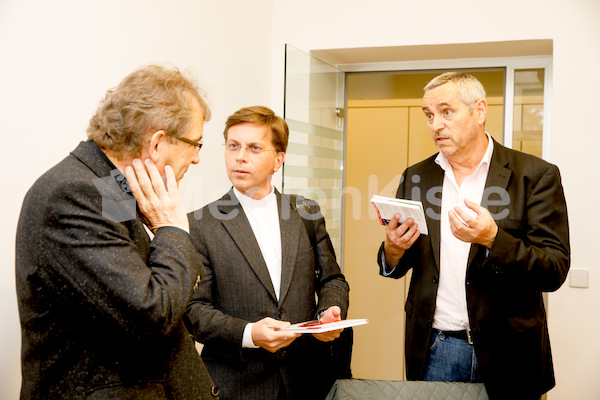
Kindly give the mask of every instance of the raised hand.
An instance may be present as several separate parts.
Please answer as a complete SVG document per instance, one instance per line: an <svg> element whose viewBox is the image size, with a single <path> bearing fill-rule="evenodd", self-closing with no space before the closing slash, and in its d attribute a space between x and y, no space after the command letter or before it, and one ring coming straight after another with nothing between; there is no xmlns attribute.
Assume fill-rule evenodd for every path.
<svg viewBox="0 0 600 400"><path fill-rule="evenodd" d="M153 232L162 227L171 226L179 228L189 233L189 223L178 192L177 183L173 170L169 165L165 166L165 179L162 178L155 164L149 159L144 160L144 164L140 159L133 159L132 166L125 167L125 175L144 221L151 231Z"/></svg>

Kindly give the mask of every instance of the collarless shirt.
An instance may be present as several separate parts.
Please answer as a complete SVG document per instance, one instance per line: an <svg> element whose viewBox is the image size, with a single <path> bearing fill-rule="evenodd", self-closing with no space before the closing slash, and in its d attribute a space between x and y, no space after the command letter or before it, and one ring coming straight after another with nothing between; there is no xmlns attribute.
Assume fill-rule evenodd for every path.
<svg viewBox="0 0 600 400"><path fill-rule="evenodd" d="M467 266L471 243L464 242L456 238L451 231L448 213L458 206L471 216L475 216L474 212L466 207L464 200L467 199L480 205L486 182L493 150L493 142L487 131L488 145L487 150L474 173L463 180L460 186L458 185L452 168L447 158L440 152L434 161L444 170L442 194L440 229L440 272L433 326L433 328L441 330L462 330L469 327L469 321L466 297L466 289L465 285Z"/></svg>

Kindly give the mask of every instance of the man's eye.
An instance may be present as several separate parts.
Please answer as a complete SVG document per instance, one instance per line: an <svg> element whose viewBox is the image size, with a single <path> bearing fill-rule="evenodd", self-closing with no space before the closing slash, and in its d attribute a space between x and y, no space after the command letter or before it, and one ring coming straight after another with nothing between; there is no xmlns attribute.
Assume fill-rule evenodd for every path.
<svg viewBox="0 0 600 400"><path fill-rule="evenodd" d="M231 149L234 150L239 148L239 145L234 143L231 143L227 146Z"/></svg>
<svg viewBox="0 0 600 400"><path fill-rule="evenodd" d="M444 115L449 115L453 112L451 110L447 109L443 111Z"/></svg>
<svg viewBox="0 0 600 400"><path fill-rule="evenodd" d="M262 150L263 149L259 146L255 145L251 147L252 151L257 152L261 152Z"/></svg>
<svg viewBox="0 0 600 400"><path fill-rule="evenodd" d="M433 115L431 114L425 114L426 118L429 120L431 120L433 117Z"/></svg>

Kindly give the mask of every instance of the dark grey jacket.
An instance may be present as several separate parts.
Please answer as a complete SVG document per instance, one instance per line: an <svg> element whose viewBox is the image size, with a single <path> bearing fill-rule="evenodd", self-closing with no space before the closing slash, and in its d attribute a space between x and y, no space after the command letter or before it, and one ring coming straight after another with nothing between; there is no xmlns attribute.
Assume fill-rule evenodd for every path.
<svg viewBox="0 0 600 400"><path fill-rule="evenodd" d="M289 199L275 190L279 207L282 254L281 287L278 301L266 264L248 219L234 194L231 191L219 200L190 215L190 230L206 269L206 274L188 307L188 312L193 323L196 339L204 344L202 356L224 399L247 400L276 399L279 390L285 390L287 400L324 398L334 381L327 381L329 343L320 342L311 335L304 335L295 340L291 345L272 354L262 348L252 349L242 348L242 338L245 325L267 317L296 323L314 319L317 312L335 305L340 306L344 319L348 308L348 285L338 265L317 204L310 202L315 224L316 257L313 252L307 231L299 214L291 209ZM315 256L319 264L319 274L315 276Z"/></svg>
<svg viewBox="0 0 600 400"><path fill-rule="evenodd" d="M183 318L186 305L200 276L201 264L188 234L176 228L162 228L150 239L136 211L134 198L127 192L126 182L102 152L92 142L82 142L71 154L37 180L25 197L18 225L16 244L16 281L22 332L22 379L21 399L210 399L212 382L184 324Z"/></svg>

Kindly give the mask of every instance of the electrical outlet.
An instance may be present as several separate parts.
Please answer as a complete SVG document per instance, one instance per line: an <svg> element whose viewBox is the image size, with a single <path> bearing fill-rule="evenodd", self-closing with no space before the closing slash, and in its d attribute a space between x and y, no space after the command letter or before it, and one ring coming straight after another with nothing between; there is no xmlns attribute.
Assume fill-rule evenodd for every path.
<svg viewBox="0 0 600 400"><path fill-rule="evenodd" d="M588 288L588 275L589 271L584 269L570 269L570 282L568 286L578 288Z"/></svg>

